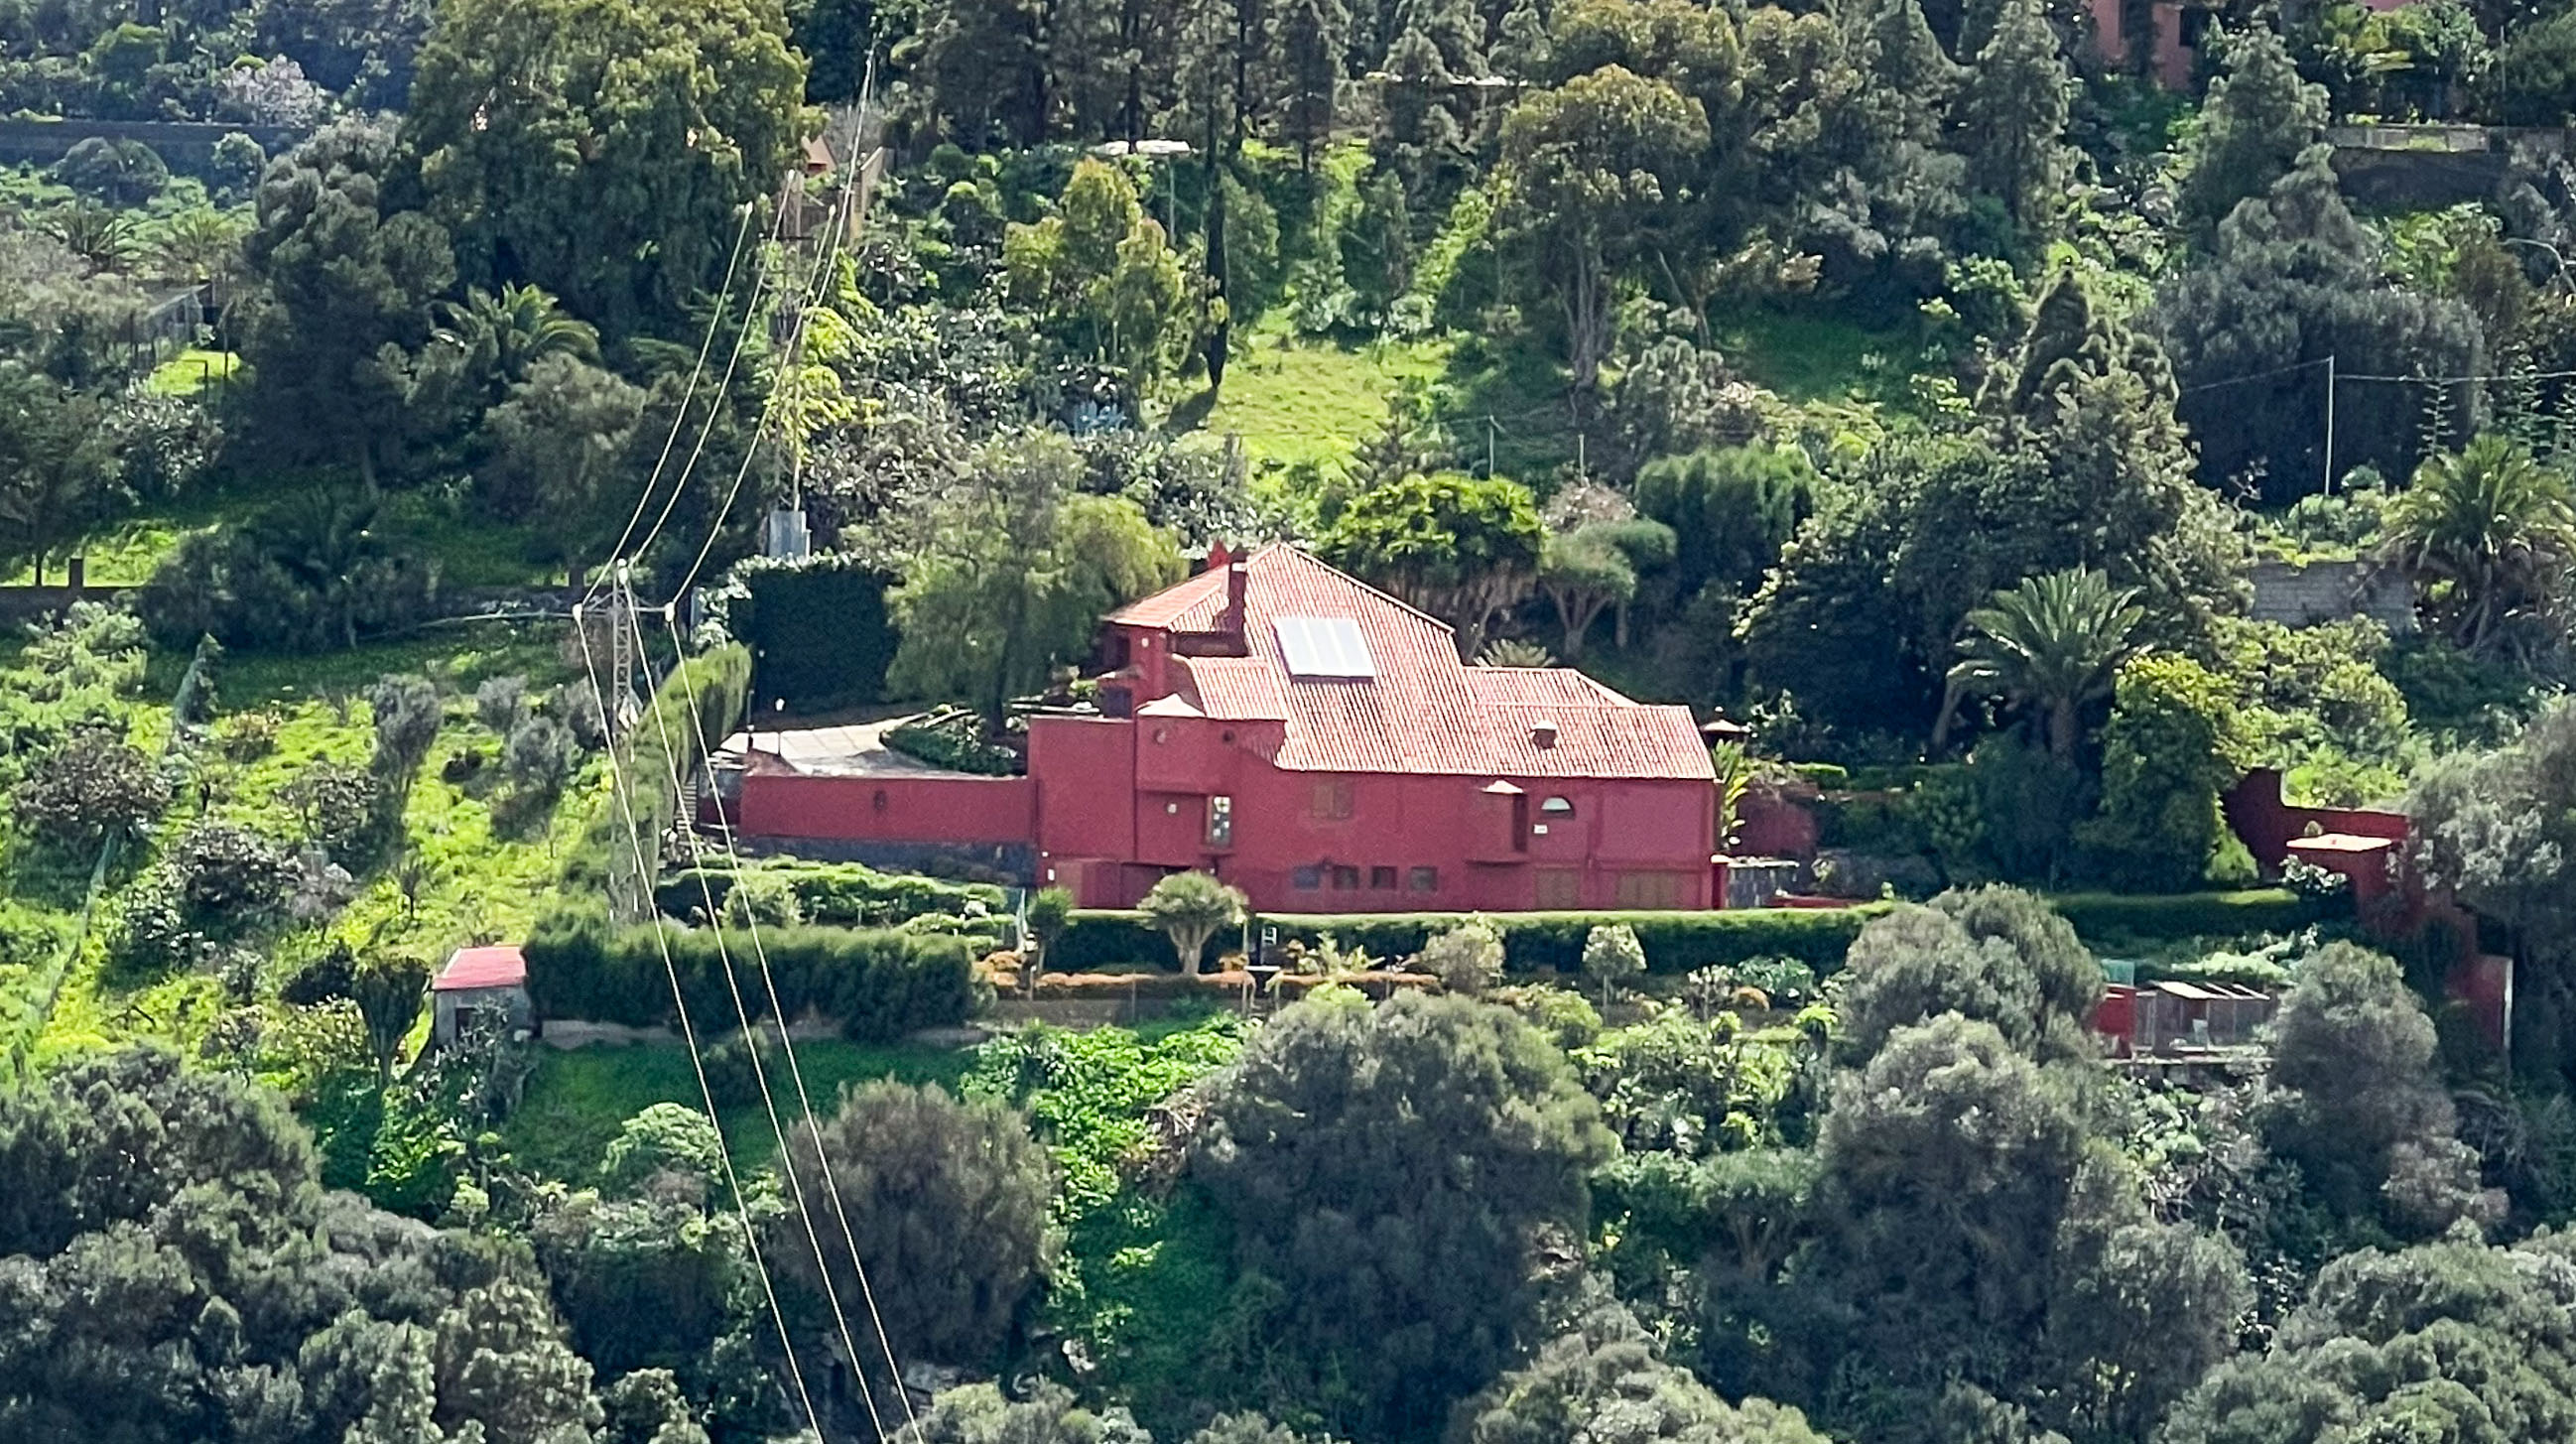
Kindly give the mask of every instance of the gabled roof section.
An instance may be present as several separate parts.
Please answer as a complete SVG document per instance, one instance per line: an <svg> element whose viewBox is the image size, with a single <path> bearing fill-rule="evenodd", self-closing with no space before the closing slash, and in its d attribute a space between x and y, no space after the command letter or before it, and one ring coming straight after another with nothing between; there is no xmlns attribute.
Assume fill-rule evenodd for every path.
<svg viewBox="0 0 2576 1444"><path fill-rule="evenodd" d="M512 944L459 949L431 983L435 992L461 991L525 985L527 975L526 963L520 947Z"/></svg>
<svg viewBox="0 0 2576 1444"><path fill-rule="evenodd" d="M1687 708L1641 705L1571 669L1475 668L1461 663L1450 627L1291 546L1274 543L1245 559L1245 657L1174 657L1172 682L1189 706L1211 719L1283 721L1285 738L1274 762L1285 770L1484 775L1492 777L1623 777L1708 780L1715 776L1708 753ZM1212 630L1228 599L1225 574L1214 569L1111 614L1108 622L1182 632ZM1373 664L1374 676L1299 676L1282 648L1281 620L1346 621ZM1540 721L1554 723L1553 744L1541 745L1532 734Z"/></svg>

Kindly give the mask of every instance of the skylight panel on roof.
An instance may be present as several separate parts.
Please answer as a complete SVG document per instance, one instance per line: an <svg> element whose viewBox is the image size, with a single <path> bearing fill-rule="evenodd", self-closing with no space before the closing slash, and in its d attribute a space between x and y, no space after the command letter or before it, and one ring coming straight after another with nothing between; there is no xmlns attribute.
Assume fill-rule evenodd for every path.
<svg viewBox="0 0 2576 1444"><path fill-rule="evenodd" d="M1315 679L1374 679L1377 675L1374 659L1355 619L1343 617L1288 617L1276 618L1274 627L1288 670L1293 677Z"/></svg>

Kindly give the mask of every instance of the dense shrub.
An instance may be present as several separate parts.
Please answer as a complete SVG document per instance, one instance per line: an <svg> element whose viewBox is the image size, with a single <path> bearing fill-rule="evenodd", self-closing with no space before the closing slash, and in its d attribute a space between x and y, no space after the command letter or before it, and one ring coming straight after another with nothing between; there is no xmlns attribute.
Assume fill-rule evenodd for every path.
<svg viewBox="0 0 2576 1444"><path fill-rule="evenodd" d="M739 879L755 877L775 880L791 891L805 922L845 927L887 927L932 914L966 918L979 907L1000 922L1008 897L1000 886L881 872L858 863L761 861L739 871L719 866L682 870L666 877L655 892L659 908L672 917L686 918L706 910L710 899L721 910Z"/></svg>
<svg viewBox="0 0 2576 1444"><path fill-rule="evenodd" d="M990 742L985 738L983 718L971 709L952 707L935 709L916 720L887 730L881 737L888 748L931 765L953 771L992 776L1013 776L1025 772L1025 761L1017 752Z"/></svg>
<svg viewBox="0 0 2576 1444"><path fill-rule="evenodd" d="M1592 927L1623 924L1633 929L1645 950L1650 973L1681 975L1706 966L1775 956L1801 962L1823 974L1838 968L1853 936L1884 907L1871 905L1845 909L1751 909L1712 911L1538 912L1495 914L1489 918L1504 934L1507 969L1517 974L1548 969L1570 977L1580 972L1584 944ZM1370 914L1262 914L1254 929L1277 928L1280 944L1296 939L1313 945L1327 934L1371 956L1399 958L1418 954L1430 938L1456 927L1467 915L1455 913L1378 913ZM1076 970L1114 964L1164 960L1172 950L1163 935L1130 910L1079 910L1064 938L1049 952L1049 968ZM1230 931L1209 942L1212 951L1237 945Z"/></svg>
<svg viewBox="0 0 2576 1444"><path fill-rule="evenodd" d="M416 556L378 554L360 543L365 525L317 503L327 514L300 528L271 518L240 529L222 528L189 536L164 560L138 595L137 610L155 640L170 648L187 648L205 634L236 650L310 652L352 647L361 639L404 629L427 619L436 609L436 580L430 567Z"/></svg>
<svg viewBox="0 0 2576 1444"><path fill-rule="evenodd" d="M896 579L849 553L821 553L797 560L754 558L740 564L715 602L726 631L749 648L754 658L753 692L763 702L781 699L800 711L882 701L885 672L900 641L889 620L885 594Z"/></svg>
<svg viewBox="0 0 2576 1444"><path fill-rule="evenodd" d="M897 931L798 927L763 931L761 940L781 1006L792 1019L810 1010L838 1021L853 1039L884 1041L917 1029L961 1023L974 1008L973 947L963 939ZM691 1017L705 1027L735 1018L714 931L668 927L636 926L615 928L593 915L558 913L540 921L525 946L532 996L544 1016L651 1026L674 1021L670 981L664 976L662 945L666 945ZM745 998L759 1018L768 1014L768 991L747 948L728 940Z"/></svg>
<svg viewBox="0 0 2576 1444"><path fill-rule="evenodd" d="M169 788L148 757L106 729L89 729L77 732L40 758L9 796L20 824L50 843L63 848L92 848L109 836L127 836L149 822L168 802Z"/></svg>
<svg viewBox="0 0 2576 1444"><path fill-rule="evenodd" d="M2300 895L2284 887L2237 891L2150 895L2106 893L2057 894L2048 899L2057 912L2075 926L2078 934L2097 947L2113 944L2149 944L2200 938L2237 938L2259 933L2289 933L2341 911L2339 903Z"/></svg>

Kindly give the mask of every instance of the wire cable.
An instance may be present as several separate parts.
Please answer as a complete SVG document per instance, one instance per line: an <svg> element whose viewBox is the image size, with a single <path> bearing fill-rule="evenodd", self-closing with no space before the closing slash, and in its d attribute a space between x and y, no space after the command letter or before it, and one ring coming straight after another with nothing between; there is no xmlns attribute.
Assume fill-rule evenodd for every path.
<svg viewBox="0 0 2576 1444"><path fill-rule="evenodd" d="M652 919L653 936L672 992L675 1013L699 1088L706 1117L715 1133L718 1155L752 1264L778 1333L791 1383L818 1442L826 1436L797 1358L794 1341L758 1241L731 1152L724 1139L721 1122L661 917ZM605 748L611 790L625 824L622 830L634 854L639 881L646 871L638 822L617 756L618 741L612 737ZM594 701L607 717L596 661L577 606L574 625Z"/></svg>
<svg viewBox="0 0 2576 1444"><path fill-rule="evenodd" d="M689 403L693 398L728 305L743 249L749 237L754 208L746 203L737 237L706 331L674 415L672 428L633 510L609 553L610 565L621 554L650 503L652 493L687 421ZM595 597L599 588L595 577L581 598L585 603Z"/></svg>
<svg viewBox="0 0 2576 1444"><path fill-rule="evenodd" d="M909 1428L919 1424L907 1392L902 1386L900 1369L846 1211L844 1197L825 1152L806 1080L791 1048L787 1050L787 1063L823 1175L826 1195L830 1198L872 1325ZM745 911L745 925L774 1016L784 1017L756 914ZM738 878L744 864L720 795L714 795L718 830L730 867ZM700 757L713 757L715 750L706 733L692 684L683 671L684 694ZM675 646L683 644L670 607L659 612ZM710 918L717 916L710 898Z"/></svg>
<svg viewBox="0 0 2576 1444"><path fill-rule="evenodd" d="M682 817L679 823L713 932L718 962L743 1031L752 1072L779 1150L780 1170L786 1177L844 1348L849 1357L876 1432L882 1440L885 1430L865 1377L865 1370L814 1219L815 1210L808 1202L755 1038L756 1028L734 972L732 953L725 940L723 918L704 872L702 845L690 820ZM650 707L670 789L675 799L686 795L671 734L661 706ZM644 654L645 644L630 583L620 577L623 620L639 656ZM778 1024L781 1046L799 1080L799 1096L804 1097L800 1066L795 1064L787 1017L779 1005L773 983L769 990L771 1014ZM675 671L694 719L696 696L684 652ZM823 1155L821 1136L806 1102L806 1118L820 1159ZM765 979L768 968L764 957L761 966Z"/></svg>

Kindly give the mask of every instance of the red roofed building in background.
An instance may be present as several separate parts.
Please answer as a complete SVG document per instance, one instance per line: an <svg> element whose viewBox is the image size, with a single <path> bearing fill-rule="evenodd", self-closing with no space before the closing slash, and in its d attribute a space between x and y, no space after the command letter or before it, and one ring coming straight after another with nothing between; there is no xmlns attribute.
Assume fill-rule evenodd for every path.
<svg viewBox="0 0 2576 1444"><path fill-rule="evenodd" d="M1235 560L1219 550L1202 573L1104 619L1097 713L1042 713L1029 719L1028 776L1010 779L802 776L784 760L753 754L743 777L737 824L750 837L1031 845L1032 881L1067 886L1082 906L1130 906L1167 872L1206 870L1243 889L1257 909L1294 912L1715 907L1716 792L1713 764L1688 708L1639 704L1571 670L1465 666L1448 626L1284 544ZM975 789L974 797L912 798L917 786Z"/></svg>

